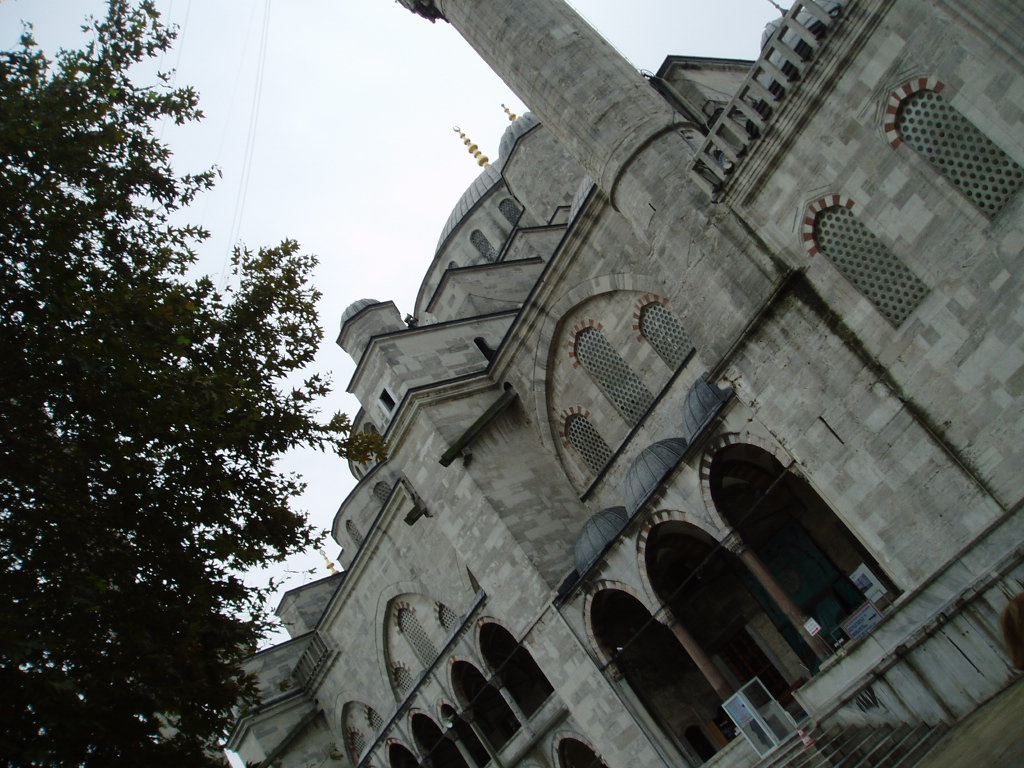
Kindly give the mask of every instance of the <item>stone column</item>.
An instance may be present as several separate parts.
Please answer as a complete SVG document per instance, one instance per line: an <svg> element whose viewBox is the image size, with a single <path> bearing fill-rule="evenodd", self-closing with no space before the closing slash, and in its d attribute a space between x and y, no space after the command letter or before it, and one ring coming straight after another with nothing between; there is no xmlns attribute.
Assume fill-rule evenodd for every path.
<svg viewBox="0 0 1024 768"><path fill-rule="evenodd" d="M802 611L755 552L747 547L737 532L732 531L725 541L725 547L738 556L745 566L783 612L818 659L823 660L829 657L833 651L820 635L811 636L804 627L810 617Z"/></svg>
<svg viewBox="0 0 1024 768"><path fill-rule="evenodd" d="M662 608L656 615L657 620L667 626L672 632L701 673L723 701L730 697L733 692L732 688L714 664L711 658L693 636L668 608Z"/></svg>
<svg viewBox="0 0 1024 768"><path fill-rule="evenodd" d="M523 728L529 732L528 723L529 719L512 695L510 691L504 686L502 679L498 673L494 673L491 677L489 682L501 695L503 699L509 707L515 717Z"/></svg>
<svg viewBox="0 0 1024 768"><path fill-rule="evenodd" d="M493 765L497 768L504 768L504 767L497 753L475 721L475 715L468 707L460 716L462 720L468 724L478 740L487 752Z"/></svg>
<svg viewBox="0 0 1024 768"><path fill-rule="evenodd" d="M454 744L465 763L469 768L481 768L479 767L464 743L456 731L453 725L444 732L444 737Z"/></svg>

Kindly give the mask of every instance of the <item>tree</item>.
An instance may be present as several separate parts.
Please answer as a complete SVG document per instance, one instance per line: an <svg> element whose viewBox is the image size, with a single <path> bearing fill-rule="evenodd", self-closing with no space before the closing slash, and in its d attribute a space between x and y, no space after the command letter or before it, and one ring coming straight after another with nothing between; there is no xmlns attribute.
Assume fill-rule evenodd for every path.
<svg viewBox="0 0 1024 768"><path fill-rule="evenodd" d="M262 592L244 587L241 573L311 546L317 534L289 504L302 483L275 468L281 453L299 446L326 447L360 460L383 449L372 437L353 434L341 414L321 424L315 404L329 386L318 374L286 386L310 362L321 336L313 307L318 294L307 284L314 261L289 240L275 248L235 252L233 285L219 291L210 279L188 277L203 230L172 223L171 216L213 183L214 172L176 176L170 151L155 136L161 120L183 123L201 118L193 89L135 85L128 70L167 49L175 34L161 24L152 4L110 0L106 18L88 22L89 43L48 60L25 30L19 48L0 56L0 505L0 766L199 765L217 762L210 750L230 723L234 706L254 693L239 665L267 628Z"/></svg>

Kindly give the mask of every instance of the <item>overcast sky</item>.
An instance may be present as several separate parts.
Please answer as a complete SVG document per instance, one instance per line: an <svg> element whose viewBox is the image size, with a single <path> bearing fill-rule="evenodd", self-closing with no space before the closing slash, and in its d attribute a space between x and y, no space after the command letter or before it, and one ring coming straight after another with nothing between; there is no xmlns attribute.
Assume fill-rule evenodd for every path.
<svg viewBox="0 0 1024 768"><path fill-rule="evenodd" d="M343 410L354 416L359 404L345 392L354 364L336 344L340 314L349 303L363 297L394 301L403 315L412 311L419 282L452 206L480 170L452 129L458 124L493 160L507 121L501 103L520 114L526 107L478 58L448 24L427 22L390 0L156 0L163 17L181 28L176 48L162 60L161 70L176 70L175 83L198 88L206 118L200 125L163 130L182 173L217 165L224 174L216 189L196 201L187 219L213 231L201 252L203 271L219 274L235 241L256 247L292 237L321 258L316 282L323 295L319 310L326 335L317 366L332 373L336 391L324 411ZM639 69L655 71L668 54L756 59L763 25L779 14L767 0L575 0L572 4ZM48 51L81 45L80 23L87 14L103 15L104 0L0 0L0 43L6 51L16 45L23 21L32 22L37 41ZM354 483L346 465L336 458L314 454L295 457L289 466L303 472L310 487L297 503L317 525L329 530L337 508ZM275 572L288 589L327 574L322 556L311 554ZM339 549L332 541L327 552L335 560Z"/></svg>

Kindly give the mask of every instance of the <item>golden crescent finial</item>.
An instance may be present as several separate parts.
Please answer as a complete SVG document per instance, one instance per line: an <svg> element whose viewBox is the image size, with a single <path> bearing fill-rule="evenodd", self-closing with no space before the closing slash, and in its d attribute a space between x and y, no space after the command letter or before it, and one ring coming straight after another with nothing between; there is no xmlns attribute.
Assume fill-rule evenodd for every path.
<svg viewBox="0 0 1024 768"><path fill-rule="evenodd" d="M331 561L325 552L321 549L321 553L325 561L326 565L328 569L332 574L336 574L340 573L336 566L334 562Z"/></svg>
<svg viewBox="0 0 1024 768"><path fill-rule="evenodd" d="M474 144L458 126L454 126L453 131L459 134L467 148L467 151L477 159L478 164L482 167L489 167L489 158L480 151L478 145Z"/></svg>
<svg viewBox="0 0 1024 768"><path fill-rule="evenodd" d="M505 104L501 104L503 109L508 116L510 122L514 122L517 118L517 115L511 112L509 108Z"/></svg>

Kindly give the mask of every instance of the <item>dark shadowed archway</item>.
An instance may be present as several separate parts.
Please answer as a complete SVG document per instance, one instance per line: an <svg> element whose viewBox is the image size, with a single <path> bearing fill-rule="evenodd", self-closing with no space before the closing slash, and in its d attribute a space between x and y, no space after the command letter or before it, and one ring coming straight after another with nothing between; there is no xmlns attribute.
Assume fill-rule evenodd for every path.
<svg viewBox="0 0 1024 768"><path fill-rule="evenodd" d="M517 704L528 717L536 712L553 692L553 688L528 651L515 641L514 637L503 627L492 622L484 624L480 631L480 646L482 654L491 668L500 678L503 684Z"/></svg>
<svg viewBox="0 0 1024 768"><path fill-rule="evenodd" d="M464 711L470 713L475 719L483 736L494 749L500 749L520 727L520 723L497 689L489 683L475 666L465 661L456 661L453 666L452 677L454 687Z"/></svg>

